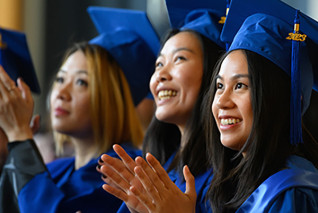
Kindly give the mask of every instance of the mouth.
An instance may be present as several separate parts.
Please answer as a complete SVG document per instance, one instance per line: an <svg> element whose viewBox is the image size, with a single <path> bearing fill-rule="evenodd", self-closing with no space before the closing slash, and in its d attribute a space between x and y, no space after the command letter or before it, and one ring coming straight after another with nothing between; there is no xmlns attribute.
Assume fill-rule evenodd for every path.
<svg viewBox="0 0 318 213"><path fill-rule="evenodd" d="M159 100L164 100L169 99L176 96L177 95L177 91L171 90L161 90L160 92L159 90L158 96Z"/></svg>
<svg viewBox="0 0 318 213"><path fill-rule="evenodd" d="M243 120L235 118L234 118L229 118L225 119L221 119L221 125L226 126L227 125L231 125L239 123Z"/></svg>
<svg viewBox="0 0 318 213"><path fill-rule="evenodd" d="M62 108L59 107L55 109L54 112L55 116L61 116L69 114L69 111L66 110Z"/></svg>

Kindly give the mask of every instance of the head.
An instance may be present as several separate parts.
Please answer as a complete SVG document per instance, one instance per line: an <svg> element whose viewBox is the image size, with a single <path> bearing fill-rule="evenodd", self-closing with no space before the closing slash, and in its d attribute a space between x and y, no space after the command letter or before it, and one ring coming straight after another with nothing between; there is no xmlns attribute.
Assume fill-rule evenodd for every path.
<svg viewBox="0 0 318 213"><path fill-rule="evenodd" d="M150 82L150 88L157 106L155 114L156 118L161 121L177 125L182 132L191 114L199 94L203 75L203 55L202 44L196 33L188 31L184 31L176 34L171 37L166 41L161 50L156 62L156 68Z"/></svg>
<svg viewBox="0 0 318 213"><path fill-rule="evenodd" d="M286 138L283 140L288 140L289 134L285 136L289 121L288 117L289 109L288 101L290 97L289 92L290 79L287 74L274 64L267 59L253 52L246 50L235 50L228 53L218 65L209 94L214 96L210 101L212 112L218 131L219 139L223 146L232 150L244 152L249 150L249 147L254 147L247 143L258 143L257 141L252 142L253 138L258 135L257 131L269 125L275 126L280 123L279 127L281 134L280 138Z"/></svg>
<svg viewBox="0 0 318 213"><path fill-rule="evenodd" d="M73 137L88 137L92 138L93 143L96 148L97 155L108 150L113 144L132 141L136 146L140 144L143 136L142 129L136 114L127 81L120 67L110 54L104 49L96 45L84 43L79 43L70 48L65 55L64 60L53 85L50 100L52 127L56 134L57 149L61 151L63 143L68 141Z"/></svg>
<svg viewBox="0 0 318 213"><path fill-rule="evenodd" d="M202 163L202 161L206 162L206 156L201 154L205 147L205 142L201 117L204 117L201 110L203 97L209 89L213 68L223 49L209 39L202 35L190 30L173 30L168 35L163 43L161 54L159 55L156 66L156 70L151 80L150 87L157 105L157 110L148 130L144 142L144 151L148 151L154 154L163 164L180 146L180 142L182 140L184 152L178 162L188 162L195 174L205 171L207 165ZM182 124L184 131L180 141L180 131L176 126ZM160 87L170 91L160 93ZM193 55L194 51L198 52L197 57ZM197 157L194 152L200 153ZM179 43L178 38L179 40L185 43ZM173 50L178 50L174 54ZM159 87L159 91L155 90ZM191 40L189 43L187 39ZM189 44L197 46L190 46Z"/></svg>

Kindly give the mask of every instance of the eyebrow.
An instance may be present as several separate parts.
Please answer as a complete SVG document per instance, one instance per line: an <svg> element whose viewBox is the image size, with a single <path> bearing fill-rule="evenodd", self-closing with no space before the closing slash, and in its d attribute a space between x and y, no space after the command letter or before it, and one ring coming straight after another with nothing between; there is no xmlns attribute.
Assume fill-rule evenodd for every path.
<svg viewBox="0 0 318 213"><path fill-rule="evenodd" d="M171 53L175 54L176 52L183 51L187 51L193 53L194 53L194 51L190 49L185 47L180 47L182 48L178 48L172 51L174 52ZM158 57L163 55L161 53L161 51L158 56Z"/></svg>
<svg viewBox="0 0 318 213"><path fill-rule="evenodd" d="M235 80L241 78L249 78L249 75L247 74L237 74L235 75L230 78L231 80ZM219 75L217 75L215 79L217 79L215 80L219 79L223 80L223 77Z"/></svg>
<svg viewBox="0 0 318 213"><path fill-rule="evenodd" d="M84 74L88 75L88 72L85 70L79 70L75 72L77 73L75 74ZM61 69L57 72L67 73L67 71Z"/></svg>

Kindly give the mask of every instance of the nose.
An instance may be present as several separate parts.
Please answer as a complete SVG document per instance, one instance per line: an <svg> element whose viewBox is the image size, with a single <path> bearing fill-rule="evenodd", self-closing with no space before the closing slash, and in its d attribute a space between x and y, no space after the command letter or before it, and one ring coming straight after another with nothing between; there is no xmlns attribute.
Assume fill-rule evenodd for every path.
<svg viewBox="0 0 318 213"><path fill-rule="evenodd" d="M170 69L168 65L165 65L167 66L161 68L161 69L156 72L156 81L159 82L168 81L166 80L171 80Z"/></svg>
<svg viewBox="0 0 318 213"><path fill-rule="evenodd" d="M52 90L56 90L56 98L62 100L67 101L71 100L71 95L70 91L71 89L71 85L66 83L65 83L61 85L60 85L54 89Z"/></svg>
<svg viewBox="0 0 318 213"><path fill-rule="evenodd" d="M216 106L220 109L226 109L233 108L235 104L234 103L231 97L232 97L231 92L230 90L224 90L223 93L219 94L216 94L215 96L216 102Z"/></svg>

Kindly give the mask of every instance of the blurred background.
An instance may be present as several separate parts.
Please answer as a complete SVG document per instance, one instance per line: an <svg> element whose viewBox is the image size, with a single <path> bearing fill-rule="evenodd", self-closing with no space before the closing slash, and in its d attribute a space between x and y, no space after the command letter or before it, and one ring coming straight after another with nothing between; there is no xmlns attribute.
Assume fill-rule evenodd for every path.
<svg viewBox="0 0 318 213"><path fill-rule="evenodd" d="M41 114L41 128L40 132L45 132L49 131L49 127L48 114L46 102L48 92L54 75L60 65L64 51L74 42L89 40L97 35L95 28L86 11L87 7L92 5L99 6L134 9L146 11L159 36L163 35L169 27L169 25L164 0L26 0L0 0L0 27L22 31L26 33L29 47L40 84L42 90L41 95L34 95L35 101L35 113ZM282 0L285 2L299 9L316 20L318 20L318 0ZM318 118L318 98L316 92L312 98L312 104L305 116L305 122L314 135L318 140L318 125L314 123Z"/></svg>

